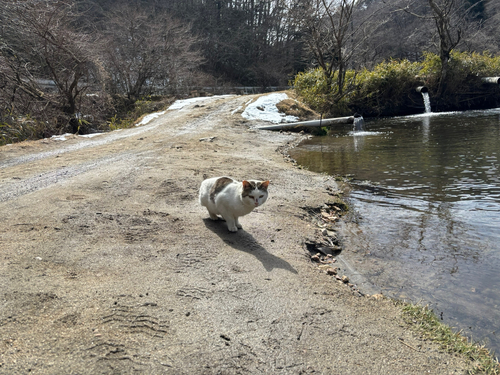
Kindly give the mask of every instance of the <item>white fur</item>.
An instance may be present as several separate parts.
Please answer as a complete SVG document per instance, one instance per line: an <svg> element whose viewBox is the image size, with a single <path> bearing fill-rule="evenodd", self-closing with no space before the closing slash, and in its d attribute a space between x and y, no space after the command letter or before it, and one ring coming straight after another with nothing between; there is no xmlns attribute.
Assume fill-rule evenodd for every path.
<svg viewBox="0 0 500 375"><path fill-rule="evenodd" d="M215 197L215 202L210 199L211 190L213 186L220 177L214 177L203 181L200 188L199 201L202 206L206 207L212 220L218 220L218 215L222 216L226 222L230 232L235 232L242 227L237 218L249 214L253 209L262 205L267 199L268 195L267 190L255 189L248 193L249 196L243 197L242 194L244 190L243 182L234 181L226 186ZM250 182L259 182L261 181L247 180Z"/></svg>

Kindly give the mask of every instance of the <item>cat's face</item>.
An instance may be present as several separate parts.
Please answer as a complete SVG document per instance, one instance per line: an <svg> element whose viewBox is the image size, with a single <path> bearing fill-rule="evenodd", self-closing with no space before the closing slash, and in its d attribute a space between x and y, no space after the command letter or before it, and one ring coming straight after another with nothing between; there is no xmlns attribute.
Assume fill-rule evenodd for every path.
<svg viewBox="0 0 500 375"><path fill-rule="evenodd" d="M242 199L245 205L256 207L258 207L264 203L267 199L268 193L267 189L270 181L243 181L243 186Z"/></svg>

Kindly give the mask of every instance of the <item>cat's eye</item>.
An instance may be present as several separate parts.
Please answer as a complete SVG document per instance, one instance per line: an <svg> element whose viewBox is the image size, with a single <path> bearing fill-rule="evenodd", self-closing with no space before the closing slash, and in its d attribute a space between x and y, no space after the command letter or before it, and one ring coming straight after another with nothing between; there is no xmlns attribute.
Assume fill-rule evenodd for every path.
<svg viewBox="0 0 500 375"><path fill-rule="evenodd" d="M264 196L265 195L260 195L259 198L263 198Z"/></svg>

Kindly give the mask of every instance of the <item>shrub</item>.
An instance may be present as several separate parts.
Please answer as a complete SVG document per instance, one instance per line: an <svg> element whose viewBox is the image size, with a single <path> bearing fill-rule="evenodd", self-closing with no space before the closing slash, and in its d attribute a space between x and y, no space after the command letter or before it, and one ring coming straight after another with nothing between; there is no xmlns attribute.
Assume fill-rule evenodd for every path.
<svg viewBox="0 0 500 375"><path fill-rule="evenodd" d="M153 96L149 96L137 101L131 101L123 96L114 96L114 106L116 110L115 114L107 120L108 130L114 130L132 127L136 122L146 114L166 109L172 102L175 99L171 97Z"/></svg>
<svg viewBox="0 0 500 375"><path fill-rule="evenodd" d="M24 117L0 122L0 146L11 143L19 142L25 140L43 138L45 134L45 125L39 121L33 120L28 116Z"/></svg>
<svg viewBox="0 0 500 375"><path fill-rule="evenodd" d="M421 67L418 63L412 63L407 60L390 60L390 61L379 64L371 71L364 69L356 76L356 88L350 96L348 105L355 111L361 113L366 116L383 115L397 115L402 114L403 107L407 112L410 107L416 108L422 104L421 97L415 95L415 88L423 85L423 80L419 78Z"/></svg>
<svg viewBox="0 0 500 375"><path fill-rule="evenodd" d="M314 110L322 113L327 106L329 91L325 77L321 68L315 68L317 69L312 69L306 72L300 72L295 78L293 85L298 95Z"/></svg>
<svg viewBox="0 0 500 375"><path fill-rule="evenodd" d="M315 110L330 115L344 115L358 112L365 116L390 116L422 113L423 105L421 95L414 89L424 85L428 88L433 103L438 110L458 110L490 108L498 106L500 102L500 88L495 85L486 85L481 81L481 77L500 76L500 56L495 57L487 52L481 54L453 51L451 55L447 80L445 84L446 89L440 99L434 96L437 91L441 70L441 62L438 55L424 52L424 59L420 62L411 62L407 60L390 60L377 65L373 70L364 69L358 72L348 71L346 78L345 96L335 102L335 87L328 87L321 67L297 75L294 81L295 90L305 103Z"/></svg>
<svg viewBox="0 0 500 375"><path fill-rule="evenodd" d="M326 116L342 116L350 114L350 110L345 99L347 95L352 88L353 83L355 79L355 72L351 70L346 72L346 77L344 86L342 91L346 94L339 99L334 99L338 97L337 76L338 72L335 72L331 80L332 84L329 86L325 75L322 68L316 68L308 71L299 73L295 78L293 85L296 92L310 108Z"/></svg>

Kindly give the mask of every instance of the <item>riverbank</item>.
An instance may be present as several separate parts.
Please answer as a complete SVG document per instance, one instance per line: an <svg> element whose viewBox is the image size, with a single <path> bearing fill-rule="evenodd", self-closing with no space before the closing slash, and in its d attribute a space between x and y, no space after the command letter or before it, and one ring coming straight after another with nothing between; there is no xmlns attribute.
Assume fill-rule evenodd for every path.
<svg viewBox="0 0 500 375"><path fill-rule="evenodd" d="M362 373L367 374L463 374L470 365L465 358L442 350L438 345L413 332L403 318L401 308L388 299L363 296L313 263L307 244L323 242L325 236L309 219L309 209L318 209L334 201L339 192L334 179L294 167L276 149L296 142L301 135L270 133L252 129L260 124L242 119L241 112L252 97L233 96L200 101L161 114L142 126L87 138L68 136L65 141L51 139L3 147L0 152L0 240L2 249L0 271L2 307L0 313L0 374L111 373L211 374L221 373L326 374ZM270 197L264 206L241 219L242 229L235 234L228 232L224 222L212 222L197 201L198 188L203 178L229 174L235 178L271 179Z"/></svg>
<svg viewBox="0 0 500 375"><path fill-rule="evenodd" d="M497 353L500 347L496 332L500 316L496 305L499 301L497 269L500 248L498 244L499 196L499 186L496 174L484 173L498 167L495 143L491 141L498 132L498 109L487 111L474 111L462 113L439 113L369 121L367 132L353 133L349 127L331 129L330 137L316 137L291 150L291 156L304 166L316 172L337 175L351 174L352 184L347 200L354 207L352 220L342 225L344 253L360 273L365 275L387 295L397 299L416 301L423 304L430 304L443 323L447 324ZM465 178L463 171L474 178L474 184ZM474 159L470 169L463 165Z"/></svg>

